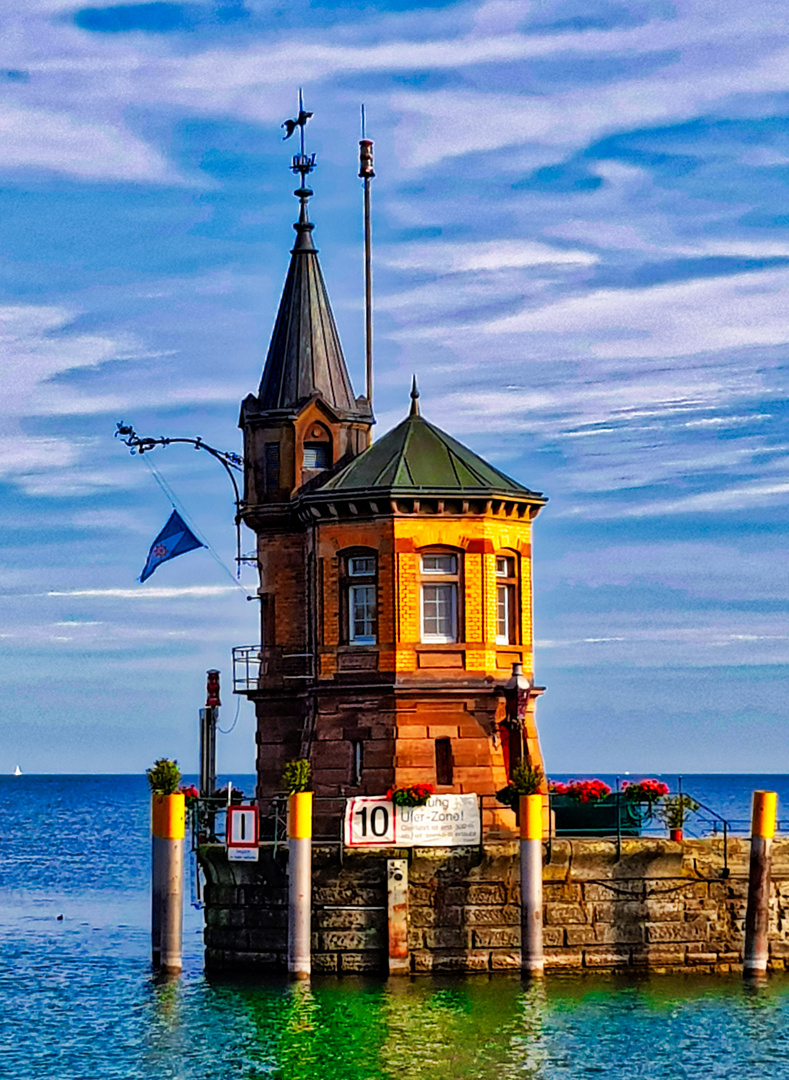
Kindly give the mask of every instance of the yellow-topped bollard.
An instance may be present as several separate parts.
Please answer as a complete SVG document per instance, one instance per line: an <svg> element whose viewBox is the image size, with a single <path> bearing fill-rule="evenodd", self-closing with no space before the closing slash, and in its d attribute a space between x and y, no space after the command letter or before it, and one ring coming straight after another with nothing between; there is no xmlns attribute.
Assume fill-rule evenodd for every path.
<svg viewBox="0 0 789 1080"><path fill-rule="evenodd" d="M178 839L183 840L185 836L185 796L179 792L170 796L152 795L152 835L162 839Z"/></svg>
<svg viewBox="0 0 789 1080"><path fill-rule="evenodd" d="M543 891L542 884L543 862L543 829L545 796L541 794L521 795L519 801L521 883L521 940L522 972L529 976L541 976L544 972L543 941Z"/></svg>
<svg viewBox="0 0 789 1080"><path fill-rule="evenodd" d="M312 814L313 792L302 791L290 794L288 798L289 902L288 935L288 970L293 977L307 979L311 974L311 880L312 858Z"/></svg>
<svg viewBox="0 0 789 1080"><path fill-rule="evenodd" d="M152 960L154 967L167 971L176 972L182 970L183 848L185 833L185 796L181 793L166 795L152 794L151 813L152 853Z"/></svg>
<svg viewBox="0 0 789 1080"><path fill-rule="evenodd" d="M773 839L775 834L777 813L777 792L756 790L753 794L752 811L752 837L756 837L768 839Z"/></svg>
<svg viewBox="0 0 789 1080"><path fill-rule="evenodd" d="M769 908L771 877L771 848L776 828L777 792L756 790L753 794L751 840L748 893L746 916L743 972L745 976L760 976L766 973L769 957Z"/></svg>

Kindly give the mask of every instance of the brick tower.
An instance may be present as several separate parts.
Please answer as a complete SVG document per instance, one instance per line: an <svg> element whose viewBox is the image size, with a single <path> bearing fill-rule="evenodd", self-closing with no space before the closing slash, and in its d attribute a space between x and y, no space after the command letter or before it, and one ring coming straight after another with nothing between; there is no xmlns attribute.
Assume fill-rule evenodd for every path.
<svg viewBox="0 0 789 1080"><path fill-rule="evenodd" d="M371 446L373 415L368 400L354 396L312 236L307 204L312 193L302 177L295 244L258 394L246 397L241 412L246 464L243 520L256 533L260 576L261 644L249 652L261 665L245 691L256 706L258 796L264 799L279 790L283 764L293 757L310 757L315 792L328 795L382 794L392 785L432 782L438 791L492 793L504 785L511 766L522 754L541 764L533 707L541 689L533 687L531 524L546 500L495 469L421 416L415 384L408 417ZM514 664L521 665L525 676L513 677Z"/></svg>

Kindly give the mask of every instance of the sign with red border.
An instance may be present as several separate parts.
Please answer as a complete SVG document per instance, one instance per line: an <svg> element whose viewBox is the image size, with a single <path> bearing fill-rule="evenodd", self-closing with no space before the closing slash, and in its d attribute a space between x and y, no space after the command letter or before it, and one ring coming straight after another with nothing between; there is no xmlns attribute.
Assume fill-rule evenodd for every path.
<svg viewBox="0 0 789 1080"><path fill-rule="evenodd" d="M384 797L357 797L346 801L345 828L345 844L350 847L359 846L394 846L397 842L397 817L393 803Z"/></svg>
<svg viewBox="0 0 789 1080"><path fill-rule="evenodd" d="M242 806L230 806L227 810L227 848L229 861L258 861L259 854L258 841L258 810L256 805L246 805Z"/></svg>

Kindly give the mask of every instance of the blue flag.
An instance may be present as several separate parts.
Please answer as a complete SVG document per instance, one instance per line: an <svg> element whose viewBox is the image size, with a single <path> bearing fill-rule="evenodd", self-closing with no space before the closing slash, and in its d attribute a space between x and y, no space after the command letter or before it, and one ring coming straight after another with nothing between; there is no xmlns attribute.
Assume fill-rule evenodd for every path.
<svg viewBox="0 0 789 1080"><path fill-rule="evenodd" d="M195 537L178 513L174 510L168 521L151 546L145 566L139 579L140 583L145 582L160 564L186 552L205 545Z"/></svg>

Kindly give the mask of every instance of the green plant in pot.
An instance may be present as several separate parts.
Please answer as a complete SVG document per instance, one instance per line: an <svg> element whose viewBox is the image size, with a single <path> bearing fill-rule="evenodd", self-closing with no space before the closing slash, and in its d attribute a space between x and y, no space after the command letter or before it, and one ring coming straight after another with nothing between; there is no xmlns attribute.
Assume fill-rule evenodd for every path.
<svg viewBox="0 0 789 1080"><path fill-rule="evenodd" d="M510 781L506 787L497 792L496 796L497 800L507 806L514 808L518 806L520 796L539 794L544 784L545 777L542 768L538 765L533 766L525 761L518 764L512 771Z"/></svg>
<svg viewBox="0 0 789 1080"><path fill-rule="evenodd" d="M311 778L311 766L309 760L304 757L287 762L283 770L282 779L282 785L289 795L307 791L309 787Z"/></svg>
<svg viewBox="0 0 789 1080"><path fill-rule="evenodd" d="M669 830L670 839L680 841L683 837L683 830L685 822L689 814L693 813L699 809L699 803L687 794L667 795L656 809L656 815Z"/></svg>
<svg viewBox="0 0 789 1080"><path fill-rule="evenodd" d="M154 765L146 771L147 777L152 794L159 796L168 796L178 793L181 777L181 772L176 760L163 758L155 761Z"/></svg>

